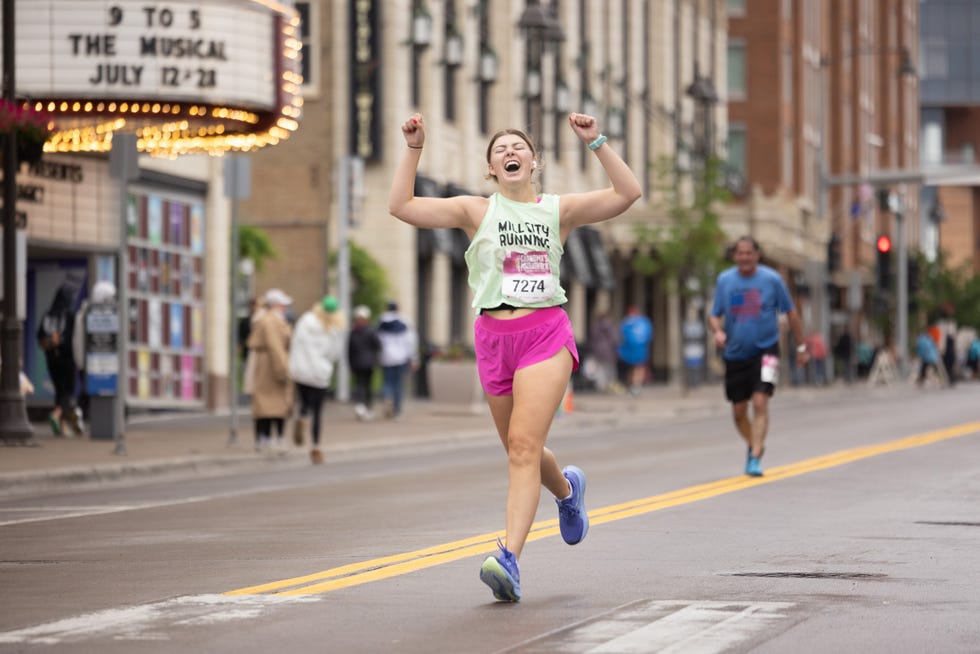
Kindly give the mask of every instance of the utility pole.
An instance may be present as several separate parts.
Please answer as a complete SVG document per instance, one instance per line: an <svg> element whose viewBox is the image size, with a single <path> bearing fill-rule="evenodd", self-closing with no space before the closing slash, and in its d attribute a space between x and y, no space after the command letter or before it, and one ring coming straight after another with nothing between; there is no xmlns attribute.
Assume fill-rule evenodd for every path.
<svg viewBox="0 0 980 654"><path fill-rule="evenodd" d="M900 379L905 380L909 369L907 364L909 343L908 326L908 274L907 261L908 257L905 224L905 212L904 199L899 198L896 203L896 209L893 213L895 220L897 255L896 296L897 302L896 313L898 352L897 361Z"/></svg>
<svg viewBox="0 0 980 654"><path fill-rule="evenodd" d="M239 401L238 378L238 348L237 309L239 305L238 282L240 272L239 211L239 201L250 197L251 181L251 172L250 159L240 154L232 154L225 158L223 171L224 175L225 197L229 200L231 207L231 242L229 256L229 356L228 397L230 412L229 437L228 446L237 444L238 409Z"/></svg>
<svg viewBox="0 0 980 654"><path fill-rule="evenodd" d="M337 269L338 285L337 292L341 314L350 321L352 316L351 277L348 234L352 210L352 172L355 156L345 155L339 159L338 190ZM341 356L338 361L337 386L337 400L345 402L350 398L349 365L346 356Z"/></svg>

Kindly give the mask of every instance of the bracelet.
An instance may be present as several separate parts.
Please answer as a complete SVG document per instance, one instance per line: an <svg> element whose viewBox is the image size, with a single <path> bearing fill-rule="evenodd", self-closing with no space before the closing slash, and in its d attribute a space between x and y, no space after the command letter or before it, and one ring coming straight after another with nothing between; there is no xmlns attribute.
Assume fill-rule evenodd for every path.
<svg viewBox="0 0 980 654"><path fill-rule="evenodd" d="M417 146L407 145L408 148L413 149L419 149L419 150L423 149L423 146Z"/></svg>
<svg viewBox="0 0 980 654"><path fill-rule="evenodd" d="M796 347L797 352L802 354L807 352L807 347L804 343Z"/></svg>
<svg viewBox="0 0 980 654"><path fill-rule="evenodd" d="M607 137L601 133L595 140L588 144L588 148L593 151L596 151L600 147L607 141Z"/></svg>

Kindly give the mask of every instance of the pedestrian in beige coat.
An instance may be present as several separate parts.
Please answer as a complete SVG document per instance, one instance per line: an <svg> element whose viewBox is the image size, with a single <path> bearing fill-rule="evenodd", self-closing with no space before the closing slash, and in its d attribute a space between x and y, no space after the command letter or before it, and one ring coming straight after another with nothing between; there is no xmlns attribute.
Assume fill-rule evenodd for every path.
<svg viewBox="0 0 980 654"><path fill-rule="evenodd" d="M286 308L292 304L292 299L280 289L271 289L265 294L264 301L267 310L253 325L248 341L249 356L254 357L252 385L252 411L255 424L256 450L262 450L270 448L273 429L276 433L276 444L279 449L284 448L284 429L287 416L292 412L293 387L288 370L288 357L291 329L286 319Z"/></svg>

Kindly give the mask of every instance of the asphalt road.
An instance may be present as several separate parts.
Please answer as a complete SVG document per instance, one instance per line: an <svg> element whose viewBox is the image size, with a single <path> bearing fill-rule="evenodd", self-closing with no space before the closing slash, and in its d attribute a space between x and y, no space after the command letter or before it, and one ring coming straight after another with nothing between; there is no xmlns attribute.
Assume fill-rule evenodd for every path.
<svg viewBox="0 0 980 654"><path fill-rule="evenodd" d="M585 542L569 548L557 534L555 503L545 496L521 563L523 599L519 604L496 604L477 573L502 524L507 470L499 443L478 440L385 450L333 460L324 466L0 500L0 580L5 606L0 613L0 652L340 652L344 653L643 652L980 652L980 418L979 385L961 385L952 390L860 389L837 400L775 398L763 479L741 476L745 452L727 417L694 417L646 427L562 432L550 441L562 464L576 463L588 474L587 502L593 526Z"/></svg>

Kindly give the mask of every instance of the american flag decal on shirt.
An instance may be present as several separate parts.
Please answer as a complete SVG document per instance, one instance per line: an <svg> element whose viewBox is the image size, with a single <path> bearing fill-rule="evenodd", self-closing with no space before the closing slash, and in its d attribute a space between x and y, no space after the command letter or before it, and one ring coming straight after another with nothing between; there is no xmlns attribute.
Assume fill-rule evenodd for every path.
<svg viewBox="0 0 980 654"><path fill-rule="evenodd" d="M760 315L762 307L762 295L757 289L751 288L744 291L733 293L731 301L731 312L733 317L737 319L742 318L754 318Z"/></svg>

